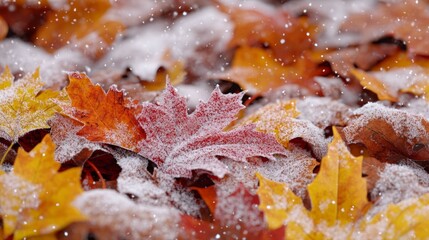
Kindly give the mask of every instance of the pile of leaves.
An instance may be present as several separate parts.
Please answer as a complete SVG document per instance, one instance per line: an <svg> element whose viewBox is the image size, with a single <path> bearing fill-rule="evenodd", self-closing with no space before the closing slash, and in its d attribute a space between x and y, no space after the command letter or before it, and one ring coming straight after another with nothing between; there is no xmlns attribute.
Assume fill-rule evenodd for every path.
<svg viewBox="0 0 429 240"><path fill-rule="evenodd" d="M386 239L429 238L429 45L429 13L426 1L369 0L365 1L216 1L198 0L184 1L96 0L32 1L0 1L0 236L5 239Z"/></svg>

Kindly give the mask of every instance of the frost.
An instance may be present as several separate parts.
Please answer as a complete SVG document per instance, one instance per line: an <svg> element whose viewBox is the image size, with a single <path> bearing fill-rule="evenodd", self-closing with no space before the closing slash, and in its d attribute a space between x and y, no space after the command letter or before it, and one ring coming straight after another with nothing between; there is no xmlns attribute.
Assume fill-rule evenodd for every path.
<svg viewBox="0 0 429 240"><path fill-rule="evenodd" d="M138 120L146 133L146 140L141 141L140 154L158 165L160 171L167 173L174 177L183 177L190 178L194 170L208 171L218 177L222 177L228 172L225 165L217 159L217 156L229 157L237 161L245 162L247 157L259 156L274 159L274 154L283 154L285 149L270 135L255 131L252 125L245 126L229 131L222 131L236 118L236 114L244 107L241 102L242 94L222 94L218 87L213 91L208 101L200 103L192 114L188 114L185 98L179 95L172 86L168 85L166 90L159 97L155 103L143 103L143 108Z"/></svg>
<svg viewBox="0 0 429 240"><path fill-rule="evenodd" d="M303 100L297 101L297 109L300 113L299 118L303 119L307 119L320 128L324 129L329 126L339 126L343 125L347 122L348 118L351 113L350 107L338 101L333 100L329 98L312 97L308 97Z"/></svg>
<svg viewBox="0 0 429 240"><path fill-rule="evenodd" d="M395 204L407 199L420 197L422 195L429 192L429 176L420 166L406 165L387 164L383 171L379 175L379 179L376 184L371 193L371 198L377 200L376 205L378 207L393 203ZM379 208L375 210L380 210Z"/></svg>
<svg viewBox="0 0 429 240"><path fill-rule="evenodd" d="M237 162L230 159L223 159L223 161L228 167L230 173L226 178L219 180L218 191L223 192L223 194L229 194L241 184L243 184L251 193L255 193L258 187L258 181L254 176L258 172L273 181L285 183L300 197L304 198L306 194L306 186L313 181L315 174L313 174L313 169L315 166L315 160L309 156L310 155L303 150L295 149L294 150L286 154L286 156L278 156L275 161L264 162L258 158L251 159L248 163L242 162Z"/></svg>
<svg viewBox="0 0 429 240"><path fill-rule="evenodd" d="M415 139L425 138L429 138L429 134L426 130L422 122L425 119L422 117L417 115L407 114L405 111L389 108L377 103L369 103L364 106L354 111L353 115L357 116L357 118L353 120L353 124L349 124L347 128L344 129L345 136L347 140L351 140L359 133L359 129L361 129L368 125L369 122L375 119L385 120L389 125L391 125L395 133L403 136L406 138L407 142L413 144Z"/></svg>
<svg viewBox="0 0 429 240"><path fill-rule="evenodd" d="M116 157L122 170L118 178L118 191L124 194L130 194L136 197L135 201L140 204L164 207L171 207L173 206L190 215L198 216L199 212L199 207L190 191L175 185L174 179L160 172L156 172L156 174L152 175L146 170L148 162L140 157L134 156L127 154L122 154L122 157L118 155Z"/></svg>
<svg viewBox="0 0 429 240"><path fill-rule="evenodd" d="M118 235L111 238L128 239L174 239L178 233L177 224L179 220L179 215L177 210L167 207L160 207L136 204L131 200L124 196L112 190L92 190L82 194L74 201L74 205L83 213L90 217L89 220L90 224L98 228L104 229Z"/></svg>
<svg viewBox="0 0 429 240"><path fill-rule="evenodd" d="M224 226L228 226L233 227L241 223L245 224L247 228L253 232L257 232L262 230L265 228L265 224L263 220L261 211L258 208L258 203L254 201L255 196L249 194L244 187L239 186L234 193L230 195L225 195L221 193L223 192L218 192L217 201L216 205L215 214L216 218L220 220Z"/></svg>
<svg viewBox="0 0 429 240"><path fill-rule="evenodd" d="M91 152L97 150L102 150L102 147L98 144L87 140L83 137L77 135L77 131L78 133L84 125L75 125L75 120L67 118L61 115L55 115L51 120L50 118L49 124L51 127L51 134L53 142L56 144L55 155L55 159L61 163L65 162L72 159L80 153L81 153L85 150Z"/></svg>
<svg viewBox="0 0 429 240"><path fill-rule="evenodd" d="M41 189L41 187L30 182L20 177L13 174L2 174L0 177L0 187L2 191L0 195L0 215L5 216L9 216L2 221L8 221L13 218L17 219L16 218L23 209L29 208L29 209L38 207L40 203L39 196Z"/></svg>

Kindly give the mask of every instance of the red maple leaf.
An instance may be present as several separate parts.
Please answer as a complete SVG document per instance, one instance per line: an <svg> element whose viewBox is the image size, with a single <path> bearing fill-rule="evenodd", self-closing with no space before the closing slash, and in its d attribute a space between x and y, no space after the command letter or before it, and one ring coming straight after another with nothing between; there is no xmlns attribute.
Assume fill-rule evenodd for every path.
<svg viewBox="0 0 429 240"><path fill-rule="evenodd" d="M244 107L241 102L242 94L222 94L217 87L213 92L207 102L201 102L193 113L188 114L185 97L180 96L172 86L168 85L166 90L160 95L156 103L143 103L143 108L138 120L146 133L146 138L140 142L140 154L156 163L161 170L175 177L192 177L192 170L202 170L207 171L218 177L223 177L228 171L226 166L218 160L216 156L224 156L239 161L245 161L247 157L258 156L274 159L274 154L285 154L285 149L270 135L255 131L253 125L248 125L229 131L222 131L232 121L236 119L236 114Z"/></svg>

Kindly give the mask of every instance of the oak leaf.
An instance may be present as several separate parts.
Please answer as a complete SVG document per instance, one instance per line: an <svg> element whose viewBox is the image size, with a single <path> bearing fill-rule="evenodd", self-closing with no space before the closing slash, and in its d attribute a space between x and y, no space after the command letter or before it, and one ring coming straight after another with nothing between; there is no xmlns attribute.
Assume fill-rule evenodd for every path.
<svg viewBox="0 0 429 240"><path fill-rule="evenodd" d="M136 103L124 97L124 91L118 91L113 85L107 93L98 85L94 85L88 77L82 73L73 73L69 75L70 84L67 86L66 90L71 100L71 108L65 110L69 116L76 119L85 124L83 128L78 131L77 134L84 137L90 141L101 142L119 146L138 152L137 143L145 138L145 133L138 122L135 116L139 108Z"/></svg>
<svg viewBox="0 0 429 240"><path fill-rule="evenodd" d="M361 177L362 167L362 157L353 157L348 151L338 132L334 128L334 139L329 145L328 153L322 160L321 167L319 172L315 179L308 187L312 207L310 212L305 208L301 199L294 194L285 184L270 181L258 174L260 185L258 192L261 201L260 208L266 215L269 226L273 229L285 224L287 225L287 237L291 239L299 239L307 237L315 238L330 237L325 235L325 228L347 227L348 224L356 222L366 211L369 205L367 198L366 181Z"/></svg>
<svg viewBox="0 0 429 240"><path fill-rule="evenodd" d="M200 103L192 113L188 114L185 98L179 95L173 87L169 84L166 89L159 97L155 103L143 103L142 110L137 119L146 133L146 139L141 141L139 145L141 155L156 163L161 170L167 172L176 177L191 177L192 170L201 170L208 171L218 177L223 177L228 171L225 165L217 159L217 156L229 157L237 161L245 161L247 157L258 156L274 159L273 154L285 154L284 148L276 142L273 136L255 131L252 125L244 126L231 131L222 131L228 126L230 122L236 119L236 114L244 107L241 102L242 94L222 94L218 87L213 91L208 101Z"/></svg>
<svg viewBox="0 0 429 240"><path fill-rule="evenodd" d="M58 104L63 104L67 102L64 92L48 90L42 90L43 83L40 79L38 69L31 75L26 75L25 77L14 82L14 78L7 67L0 77L0 106L0 117L1 121L0 128L2 137L13 142L17 142L19 137L33 130L45 128L49 128L47 121L50 118L57 112L61 112L61 108Z"/></svg>
<svg viewBox="0 0 429 240"><path fill-rule="evenodd" d="M6 238L13 233L14 239L20 239L35 236L51 234L73 222L82 221L86 219L78 210L72 207L71 202L74 198L83 192L80 183L80 168L73 168L62 172L58 172L61 165L54 160L54 154L55 146L48 134L32 151L27 153L23 149L19 149L12 172L6 173L0 170L0 188L2 193L0 196L0 212L3 222L4 237Z"/></svg>

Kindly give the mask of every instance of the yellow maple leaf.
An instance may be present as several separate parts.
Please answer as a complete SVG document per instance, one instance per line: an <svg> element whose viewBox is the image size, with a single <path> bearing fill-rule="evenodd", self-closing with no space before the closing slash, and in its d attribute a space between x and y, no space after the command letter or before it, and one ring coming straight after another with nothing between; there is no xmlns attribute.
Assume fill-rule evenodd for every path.
<svg viewBox="0 0 429 240"><path fill-rule="evenodd" d="M33 236L48 236L63 228L71 223L87 219L75 208L71 204L75 197L83 192L80 183L81 168L72 168L62 172L58 172L61 165L54 160L54 154L55 146L48 134L32 151L28 153L19 148L13 170L9 173L0 172L0 212L3 222L3 237L6 238L13 234L14 239L21 239Z"/></svg>
<svg viewBox="0 0 429 240"><path fill-rule="evenodd" d="M39 70L37 70L31 75L26 75L25 77L14 82L14 79L8 67L4 71L0 76L0 136L13 142L17 142L19 137L30 131L49 127L46 121L57 112L62 111L58 103L67 101L67 95L63 92L48 90L42 90L43 84L39 76Z"/></svg>
<svg viewBox="0 0 429 240"><path fill-rule="evenodd" d="M323 235L327 228L349 228L348 224L357 221L366 211L369 205L366 195L367 195L366 182L361 176L362 168L362 157L355 157L350 154L336 129L334 129L334 140L329 144L328 153L322 160L320 171L313 182L308 187L309 195L311 200L312 208L309 212L303 205L301 199L296 196L285 184L277 183L267 180L259 175L260 185L258 192L261 201L260 208L266 215L270 227L278 227L281 221L287 225L287 237L291 239L300 239L308 237L318 239L322 239L328 236Z"/></svg>

